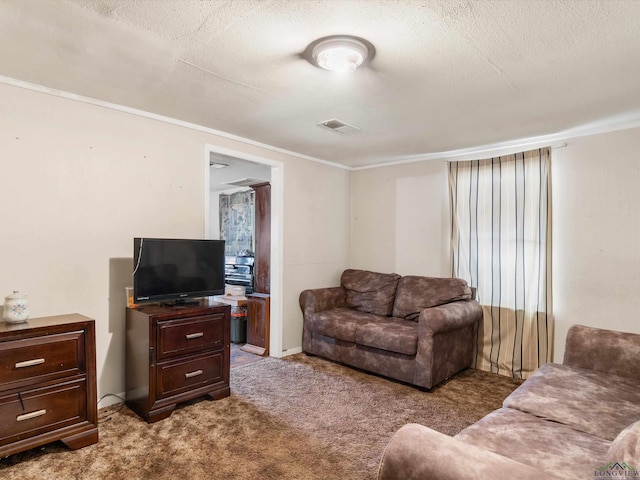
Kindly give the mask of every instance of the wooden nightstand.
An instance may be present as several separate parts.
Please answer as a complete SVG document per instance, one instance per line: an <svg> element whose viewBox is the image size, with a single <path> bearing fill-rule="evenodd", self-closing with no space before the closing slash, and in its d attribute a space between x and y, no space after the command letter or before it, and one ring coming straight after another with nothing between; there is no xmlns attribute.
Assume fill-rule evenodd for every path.
<svg viewBox="0 0 640 480"><path fill-rule="evenodd" d="M95 337L95 321L78 314L28 319L26 323L14 324L0 323L0 453L2 457L55 441L60 440L73 450L98 442Z"/></svg>
<svg viewBox="0 0 640 480"><path fill-rule="evenodd" d="M220 304L215 306L187 306L181 307L143 306L136 309L127 308L126 323L126 400L129 407L150 423L169 417L178 403L206 395L214 399L226 398L230 393L230 306Z"/></svg>

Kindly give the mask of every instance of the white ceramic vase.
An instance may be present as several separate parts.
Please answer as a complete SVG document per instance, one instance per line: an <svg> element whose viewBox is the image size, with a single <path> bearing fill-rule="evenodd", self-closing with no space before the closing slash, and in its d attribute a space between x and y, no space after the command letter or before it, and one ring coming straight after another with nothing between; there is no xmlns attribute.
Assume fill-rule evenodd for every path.
<svg viewBox="0 0 640 480"><path fill-rule="evenodd" d="M27 295L22 294L18 291L14 291L14 293L5 297L3 314L4 321L8 323L20 323L25 322L29 318L28 303Z"/></svg>

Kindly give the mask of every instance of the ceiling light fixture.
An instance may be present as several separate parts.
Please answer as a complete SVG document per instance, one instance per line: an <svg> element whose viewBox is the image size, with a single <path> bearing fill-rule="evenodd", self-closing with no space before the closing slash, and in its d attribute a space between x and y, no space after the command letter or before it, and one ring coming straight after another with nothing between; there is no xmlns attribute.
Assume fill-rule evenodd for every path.
<svg viewBox="0 0 640 480"><path fill-rule="evenodd" d="M357 37L341 35L320 38L307 47L304 56L313 64L324 69L336 72L352 72L361 65L371 60L376 51L370 42Z"/></svg>
<svg viewBox="0 0 640 480"><path fill-rule="evenodd" d="M220 169L228 167L230 165L222 163L213 161L214 160L210 160L210 167L217 168L215 169Z"/></svg>

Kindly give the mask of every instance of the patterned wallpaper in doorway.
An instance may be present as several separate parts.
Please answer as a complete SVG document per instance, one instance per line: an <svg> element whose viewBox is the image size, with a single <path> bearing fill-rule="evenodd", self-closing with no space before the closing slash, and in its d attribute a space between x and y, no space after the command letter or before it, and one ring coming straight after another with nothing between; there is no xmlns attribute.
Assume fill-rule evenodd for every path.
<svg viewBox="0 0 640 480"><path fill-rule="evenodd" d="M220 193L219 198L220 232L220 238L226 241L225 250L225 255L237 255L241 252L254 252L254 216L255 194L253 190L248 190L228 194Z"/></svg>

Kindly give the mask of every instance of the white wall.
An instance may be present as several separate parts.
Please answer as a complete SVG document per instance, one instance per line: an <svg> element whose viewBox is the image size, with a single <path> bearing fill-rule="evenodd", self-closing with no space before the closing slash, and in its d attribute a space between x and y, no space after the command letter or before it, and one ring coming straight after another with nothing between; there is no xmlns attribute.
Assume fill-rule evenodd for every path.
<svg viewBox="0 0 640 480"><path fill-rule="evenodd" d="M401 165L354 171L351 179L352 199L351 267L383 272L393 272L403 275L450 276L449 246L449 220L447 166L443 159Z"/></svg>
<svg viewBox="0 0 640 480"><path fill-rule="evenodd" d="M350 214L349 171L339 169L312 162L300 162L296 167L296 179L290 178L291 169L285 169L285 178L284 217L289 220L286 225L284 260L284 304L288 312L295 312L296 318L291 320L289 328L284 331L283 349L300 348L302 335L302 318L298 300L300 292L304 289L339 285L340 276L343 270L349 267L349 228ZM317 178L324 178L323 182L318 182Z"/></svg>
<svg viewBox="0 0 640 480"><path fill-rule="evenodd" d="M554 362L562 362L567 329L574 323L640 333L640 250L638 243L640 228L638 209L640 202L640 128L570 139L567 147L552 150L553 259L553 293L555 328ZM449 233L447 173L445 160L431 160L425 162L357 171L352 173L352 266L386 272L410 273L449 276Z"/></svg>
<svg viewBox="0 0 640 480"><path fill-rule="evenodd" d="M4 206L0 232L2 247L0 251L0 293L4 297L16 289L29 294L32 317L77 312L96 319L98 383L98 395L124 392L124 287L131 284L133 236L204 237L205 144L217 145L284 163L284 188L287 205L283 222L283 241L285 252L283 319L283 349L299 348L301 341L301 317L296 299L303 285L314 286L336 277L348 260L349 212L334 215L335 204L348 204L348 171L294 157L256 146L131 114L16 87L0 84L0 204ZM332 261L327 261L327 248L333 249ZM304 206L313 206L314 213L309 215ZM332 201L325 201L326 192L332 192Z"/></svg>
<svg viewBox="0 0 640 480"><path fill-rule="evenodd" d="M219 192L210 191L209 200L209 215L210 219L209 226L209 239L219 239L220 237L219 205Z"/></svg>
<svg viewBox="0 0 640 480"><path fill-rule="evenodd" d="M552 155L553 229L553 293L556 340L555 361L560 362L564 353L564 343L568 328L575 323L636 333L640 333L640 250L638 243L640 232L640 161L640 128L569 140L568 147L554 150Z"/></svg>

